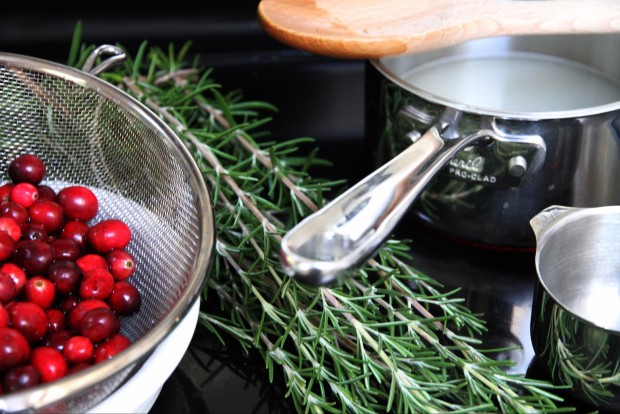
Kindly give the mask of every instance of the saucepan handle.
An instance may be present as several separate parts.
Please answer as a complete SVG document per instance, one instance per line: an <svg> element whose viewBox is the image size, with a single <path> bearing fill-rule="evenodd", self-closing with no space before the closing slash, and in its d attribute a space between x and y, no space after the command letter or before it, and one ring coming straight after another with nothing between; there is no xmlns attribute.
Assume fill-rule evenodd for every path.
<svg viewBox="0 0 620 414"><path fill-rule="evenodd" d="M421 193L432 177L462 149L479 141L493 136L493 131L483 130L454 139L444 139L438 126L434 126L402 152L318 211L305 219L287 233L281 242L281 260L286 272L292 277L306 284L317 286L329 284L361 265L374 255L393 230L408 208Z"/></svg>

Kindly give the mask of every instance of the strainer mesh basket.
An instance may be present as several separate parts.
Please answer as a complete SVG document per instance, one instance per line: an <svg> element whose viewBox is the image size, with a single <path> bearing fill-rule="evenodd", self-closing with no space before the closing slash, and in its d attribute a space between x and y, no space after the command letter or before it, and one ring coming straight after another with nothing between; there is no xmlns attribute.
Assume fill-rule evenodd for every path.
<svg viewBox="0 0 620 414"><path fill-rule="evenodd" d="M99 213L92 223L106 218L117 218L126 222L132 230L132 239L127 249L136 259L136 272L130 279L142 293L142 306L137 314L121 320L122 332L134 342L130 349L109 361L51 384L0 397L0 411L83 412L104 399L126 379L175 326L197 298L206 273L210 254L213 222L206 188L188 152L175 135L145 107L116 88L87 73L33 58L0 54L0 181L8 181L6 170L10 161L22 153L36 153L48 166L44 183L57 190L72 184L86 185L96 193L100 202Z"/></svg>

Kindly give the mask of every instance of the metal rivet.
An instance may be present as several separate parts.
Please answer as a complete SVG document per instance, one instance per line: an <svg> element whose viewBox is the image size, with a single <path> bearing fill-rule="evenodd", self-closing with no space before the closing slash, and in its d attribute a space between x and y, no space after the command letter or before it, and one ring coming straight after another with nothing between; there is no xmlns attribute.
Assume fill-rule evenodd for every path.
<svg viewBox="0 0 620 414"><path fill-rule="evenodd" d="M411 131L406 134L406 138L410 139L412 143L414 143L419 139L421 138L421 133L418 131Z"/></svg>
<svg viewBox="0 0 620 414"><path fill-rule="evenodd" d="M526 173L527 169L527 160L522 156L514 156L509 160L508 165L508 170L511 175L515 177L522 177Z"/></svg>

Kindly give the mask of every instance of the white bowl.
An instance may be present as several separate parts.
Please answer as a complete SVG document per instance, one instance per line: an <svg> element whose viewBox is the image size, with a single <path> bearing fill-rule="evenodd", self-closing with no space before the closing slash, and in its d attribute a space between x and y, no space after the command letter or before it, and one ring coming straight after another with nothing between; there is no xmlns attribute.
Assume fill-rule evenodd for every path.
<svg viewBox="0 0 620 414"><path fill-rule="evenodd" d="M147 359L139 370L125 383L106 399L91 409L88 413L145 413L151 409L160 393L164 384L176 368L187 350L196 328L199 314L199 300L198 298L188 313L174 330L155 349L151 356Z"/></svg>

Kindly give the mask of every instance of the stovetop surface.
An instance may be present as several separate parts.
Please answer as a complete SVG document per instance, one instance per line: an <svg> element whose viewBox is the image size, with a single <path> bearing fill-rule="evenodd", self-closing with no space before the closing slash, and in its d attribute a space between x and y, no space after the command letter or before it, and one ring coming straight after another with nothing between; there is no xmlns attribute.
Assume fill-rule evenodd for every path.
<svg viewBox="0 0 620 414"><path fill-rule="evenodd" d="M325 58L290 49L274 41L265 34L256 20L256 2L231 0L227 2L204 1L200 3L177 1L174 12L128 3L123 10L98 10L55 2L34 12L9 4L0 17L0 50L64 62L68 54L72 34L77 20L82 20L84 41L95 44L119 43L135 54L142 40L163 47L192 40L192 52L199 54L206 65L213 68L213 77L227 89L241 89L248 100L267 101L280 109L267 127L273 138L285 140L302 136L314 137L321 157L331 160L334 166L320 170L314 174L332 178L346 178L353 184L366 169L358 164L364 153L364 61ZM446 240L422 231L405 219L398 227L398 236L412 240L412 265L443 283L446 289L461 288L460 294L473 312L484 314L488 330L483 339L488 348L515 347L513 351L497 356L515 361L512 372L544 377L536 361L530 341L529 326L533 289L536 279L533 254L483 251ZM278 378L270 383L260 355L247 355L231 340L224 346L199 323L187 353L164 386L151 413L289 413L296 410L285 396L285 387ZM213 305L202 303L205 310Z"/></svg>

